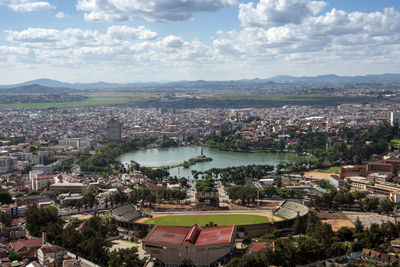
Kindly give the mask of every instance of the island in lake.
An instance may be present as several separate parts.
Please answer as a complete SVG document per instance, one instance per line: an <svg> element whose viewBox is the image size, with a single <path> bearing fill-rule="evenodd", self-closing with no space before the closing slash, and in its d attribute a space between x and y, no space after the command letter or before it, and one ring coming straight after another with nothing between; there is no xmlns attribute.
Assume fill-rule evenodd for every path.
<svg viewBox="0 0 400 267"><path fill-rule="evenodd" d="M203 150L203 145L201 148L201 154L197 156L191 158L187 161L184 162L183 165L184 168L189 168L189 166L193 165L199 162L213 161L211 160L214 160L210 157L205 156Z"/></svg>

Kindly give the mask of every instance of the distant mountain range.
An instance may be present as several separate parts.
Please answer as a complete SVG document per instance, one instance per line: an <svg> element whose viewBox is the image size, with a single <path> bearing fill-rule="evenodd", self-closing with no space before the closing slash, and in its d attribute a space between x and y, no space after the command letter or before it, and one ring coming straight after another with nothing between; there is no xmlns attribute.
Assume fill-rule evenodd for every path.
<svg viewBox="0 0 400 267"><path fill-rule="evenodd" d="M327 75L323 75L311 77L303 76L305 77L281 76L276 76L268 80L278 83L316 83L314 84L321 83L400 83L400 74L370 74L372 75L358 76L349 76Z"/></svg>
<svg viewBox="0 0 400 267"><path fill-rule="evenodd" d="M238 86L276 86L280 84L294 84L305 85L312 84L321 85L369 83L400 83L400 74L382 74L378 75L352 76L323 75L311 77L307 76L302 77L286 76L277 76L267 79L247 79L232 81L207 81L203 80L193 81L180 81L157 83L158 82L138 83L109 83L105 82L89 83L69 83L48 79L40 79L29 81L23 83L10 85L0 85L0 93L17 93L21 94L28 93L63 93L74 92L82 90L90 90L90 91L111 89L110 90L120 89L139 88L191 89L224 88L234 88Z"/></svg>

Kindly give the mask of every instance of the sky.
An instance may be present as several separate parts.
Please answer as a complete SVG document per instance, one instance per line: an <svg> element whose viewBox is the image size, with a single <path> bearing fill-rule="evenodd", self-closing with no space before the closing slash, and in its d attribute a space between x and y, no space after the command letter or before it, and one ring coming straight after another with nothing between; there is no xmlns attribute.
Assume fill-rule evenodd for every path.
<svg viewBox="0 0 400 267"><path fill-rule="evenodd" d="M69 82L96 82L100 81L126 83L134 82L193 80L227 80L267 78L279 75L310 76L329 74L346 75L400 73L400 0L327 0L323 1L303 0L78 0L0 0L0 84L12 84L40 78L46 78Z"/></svg>

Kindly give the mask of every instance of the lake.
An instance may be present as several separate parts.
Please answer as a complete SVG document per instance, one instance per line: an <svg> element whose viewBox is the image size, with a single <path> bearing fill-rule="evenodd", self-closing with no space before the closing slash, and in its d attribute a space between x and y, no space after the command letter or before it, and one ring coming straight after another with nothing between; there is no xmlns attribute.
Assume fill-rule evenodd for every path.
<svg viewBox="0 0 400 267"><path fill-rule="evenodd" d="M191 170L204 171L213 168L224 168L232 166L251 165L251 164L262 165L276 165L281 162L287 162L294 161L298 156L294 154L264 153L264 152L247 153L227 151L222 151L215 149L204 147L204 155L213 159L212 161L196 163L188 168L178 167L169 169L171 176L184 177L192 179ZM138 162L140 165L150 167L156 167L179 164L201 154L201 146L186 146L184 147L176 147L153 149L147 149L130 152L121 155L118 159L124 164L130 163L131 160Z"/></svg>

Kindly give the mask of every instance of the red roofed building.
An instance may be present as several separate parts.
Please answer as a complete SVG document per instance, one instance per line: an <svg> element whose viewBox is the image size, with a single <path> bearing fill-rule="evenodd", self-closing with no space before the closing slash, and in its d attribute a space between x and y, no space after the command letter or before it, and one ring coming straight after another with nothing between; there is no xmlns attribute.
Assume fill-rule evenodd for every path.
<svg viewBox="0 0 400 267"><path fill-rule="evenodd" d="M201 228L196 225L190 228L169 226L156 225L150 232L143 242L143 249L166 265L169 266L178 266L185 262L190 262L197 266L208 266L222 258L233 250L236 232L235 226L230 226L206 228Z"/></svg>
<svg viewBox="0 0 400 267"><path fill-rule="evenodd" d="M275 243L273 242L253 242L248 248L246 253L249 254L258 252L263 249L265 248L269 248L274 249L275 247Z"/></svg>
<svg viewBox="0 0 400 267"><path fill-rule="evenodd" d="M42 246L43 242L43 238L34 238L26 240L22 239L15 242L10 243L10 249L14 250L15 251L24 256L29 255L36 256L36 251Z"/></svg>

